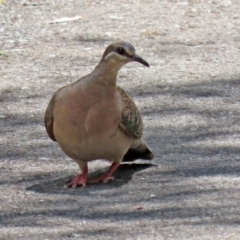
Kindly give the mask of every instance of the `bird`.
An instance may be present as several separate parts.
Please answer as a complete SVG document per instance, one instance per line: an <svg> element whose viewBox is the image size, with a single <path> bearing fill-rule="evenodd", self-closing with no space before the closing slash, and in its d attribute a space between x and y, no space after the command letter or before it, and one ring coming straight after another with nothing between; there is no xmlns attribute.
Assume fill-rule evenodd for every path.
<svg viewBox="0 0 240 240"><path fill-rule="evenodd" d="M91 73L70 84L58 89L53 95L46 109L44 119L46 130L50 138L58 143L63 152L77 163L81 171L81 173L68 182L66 186L75 188L92 183L106 183L110 180L114 180L113 174L122 162L133 161L137 159L145 159L150 160L154 158L154 155L142 138L143 132L143 121L139 110L131 97L122 88L117 85L117 75L119 70L126 64L132 62L137 62L147 67L151 67L143 58L136 54L135 49L131 43L127 42L116 42L109 45L104 52L100 61ZM101 159L111 162L111 166L102 176L92 179L88 179L88 162Z"/></svg>

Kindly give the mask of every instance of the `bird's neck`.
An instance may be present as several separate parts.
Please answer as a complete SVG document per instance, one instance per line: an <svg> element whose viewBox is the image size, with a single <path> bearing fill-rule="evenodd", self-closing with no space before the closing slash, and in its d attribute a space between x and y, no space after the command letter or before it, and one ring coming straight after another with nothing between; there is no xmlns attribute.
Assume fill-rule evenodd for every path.
<svg viewBox="0 0 240 240"><path fill-rule="evenodd" d="M103 84L104 85L116 85L117 76L118 72L122 66L117 65L112 62L100 62L96 67L92 73L90 73L95 75L97 76L91 79L94 79L98 82Z"/></svg>
<svg viewBox="0 0 240 240"><path fill-rule="evenodd" d="M90 93L90 95L95 96L103 95L107 92L111 92L112 93L116 92L117 86L116 82L117 78L117 74L121 66L116 66L116 64L103 62L100 62L90 74L77 81L73 84L70 86L75 86L75 90L78 91L79 88L82 91Z"/></svg>

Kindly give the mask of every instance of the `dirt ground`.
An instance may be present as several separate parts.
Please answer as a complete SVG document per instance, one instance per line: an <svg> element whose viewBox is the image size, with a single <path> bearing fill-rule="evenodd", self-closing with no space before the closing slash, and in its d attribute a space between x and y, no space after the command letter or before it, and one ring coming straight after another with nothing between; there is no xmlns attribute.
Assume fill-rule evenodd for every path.
<svg viewBox="0 0 240 240"><path fill-rule="evenodd" d="M0 50L7 55L0 56L0 233L0 239L118 239L150 240L201 239L240 239L240 46L240 6L238 0L150 0L114 1L104 0L98 1L50 0L20 1L7 0L0 7ZM142 113L145 126L145 139L157 157L151 162L140 162L123 165L116 173L116 180L106 184L90 185L86 188L69 189L65 187L65 182L71 177L79 173L76 163L63 154L58 145L50 140L46 133L43 121L44 111L53 92L62 86L74 81L93 70L106 47L111 43L119 40L128 41L134 45L138 54L148 61L152 67L146 68L134 62L126 66L119 72L118 82L134 99ZM91 175L100 174L110 165L102 161L90 163ZM55 23L49 23L58 18L79 16L78 20Z"/></svg>

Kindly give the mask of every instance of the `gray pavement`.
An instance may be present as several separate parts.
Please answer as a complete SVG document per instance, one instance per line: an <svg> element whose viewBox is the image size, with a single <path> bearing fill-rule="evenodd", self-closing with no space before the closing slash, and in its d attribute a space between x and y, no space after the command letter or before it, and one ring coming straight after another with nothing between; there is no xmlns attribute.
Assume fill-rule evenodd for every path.
<svg viewBox="0 0 240 240"><path fill-rule="evenodd" d="M162 240L189 239L240 239L240 50L240 5L238 0L215 0L123 1L101 1L45 0L19 1L7 0L0 7L0 51L6 52L7 56L0 56L0 233L0 239L117 239ZM86 188L69 189L63 186L69 178L79 173L77 165L62 153L57 144L51 141L46 134L43 122L44 111L51 96L54 91L90 72L97 64L106 46L111 43L120 40L129 41L135 46L137 53L150 63L151 68L145 68L138 64L132 63L124 67L119 73L118 82L134 99L142 113L145 126L145 138L156 156L153 162L141 161L121 166L117 172L115 181L106 184L90 185ZM106 170L109 164L102 161L90 163L90 175L96 175ZM81 16L81 20L49 24L48 22L59 18Z"/></svg>

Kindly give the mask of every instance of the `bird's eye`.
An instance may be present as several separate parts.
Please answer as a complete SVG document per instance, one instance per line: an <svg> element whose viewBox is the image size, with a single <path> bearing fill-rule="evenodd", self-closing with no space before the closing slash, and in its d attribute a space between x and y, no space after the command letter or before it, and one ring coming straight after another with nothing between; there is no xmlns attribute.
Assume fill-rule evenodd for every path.
<svg viewBox="0 0 240 240"><path fill-rule="evenodd" d="M122 47L118 47L117 50L117 52L121 55L122 55L126 52L125 51Z"/></svg>

